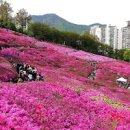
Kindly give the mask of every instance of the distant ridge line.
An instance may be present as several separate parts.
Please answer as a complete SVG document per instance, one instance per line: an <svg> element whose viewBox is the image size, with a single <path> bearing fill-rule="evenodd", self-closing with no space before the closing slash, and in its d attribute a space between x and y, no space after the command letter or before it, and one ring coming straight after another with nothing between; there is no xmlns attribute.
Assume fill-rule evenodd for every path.
<svg viewBox="0 0 130 130"><path fill-rule="evenodd" d="M81 34L86 33L84 32L88 32L90 31L90 27L96 25L103 25L99 23L95 23L90 25L81 25L73 23L70 22L55 14L51 13L52 14L38 15L32 15L32 21L35 22L39 22L47 24L52 27L54 27L59 30L64 31L71 32L75 32Z"/></svg>

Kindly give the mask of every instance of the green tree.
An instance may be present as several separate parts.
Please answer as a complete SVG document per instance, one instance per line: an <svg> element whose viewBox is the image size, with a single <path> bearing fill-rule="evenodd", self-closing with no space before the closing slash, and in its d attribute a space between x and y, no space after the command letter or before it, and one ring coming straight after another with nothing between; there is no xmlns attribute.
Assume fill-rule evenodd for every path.
<svg viewBox="0 0 130 130"><path fill-rule="evenodd" d="M111 46L107 46L107 55L105 56L112 57L113 57L114 53L114 51L112 47Z"/></svg>
<svg viewBox="0 0 130 130"><path fill-rule="evenodd" d="M97 54L98 54L98 48L100 44L98 40L92 35L88 33L86 33L81 36L81 40L82 44L81 45L83 50Z"/></svg>
<svg viewBox="0 0 130 130"><path fill-rule="evenodd" d="M23 29L26 28L27 29L29 22L30 24L31 19L31 15L27 14L29 13L24 9L20 9L16 14L15 21L18 27Z"/></svg>
<svg viewBox="0 0 130 130"><path fill-rule="evenodd" d="M124 60L124 52L127 50L123 49L115 49L114 51L113 58L117 59Z"/></svg>
<svg viewBox="0 0 130 130"><path fill-rule="evenodd" d="M62 39L62 43L65 44L74 48L78 48L78 44L77 39L78 41L80 37L79 34L72 32L62 32L63 36Z"/></svg>
<svg viewBox="0 0 130 130"><path fill-rule="evenodd" d="M17 31L17 29L14 23L12 22L8 22L7 27L8 28L14 31Z"/></svg>
<svg viewBox="0 0 130 130"><path fill-rule="evenodd" d="M130 49L129 49L125 51L124 50L123 58L124 56L124 60L129 61L130 61Z"/></svg>
<svg viewBox="0 0 130 130"><path fill-rule="evenodd" d="M31 23L28 29L28 30L32 32L33 36L41 40L52 41L51 33L51 29L48 25L41 23Z"/></svg>
<svg viewBox="0 0 130 130"><path fill-rule="evenodd" d="M9 3L6 2L2 0L0 0L0 21L1 21L3 26L7 26L8 23L11 22L12 18L11 14L13 11Z"/></svg>

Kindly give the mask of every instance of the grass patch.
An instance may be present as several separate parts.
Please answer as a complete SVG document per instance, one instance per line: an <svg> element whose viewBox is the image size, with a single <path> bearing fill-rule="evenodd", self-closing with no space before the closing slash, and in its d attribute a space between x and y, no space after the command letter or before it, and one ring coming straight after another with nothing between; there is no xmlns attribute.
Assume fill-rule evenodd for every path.
<svg viewBox="0 0 130 130"><path fill-rule="evenodd" d="M102 101L107 104L115 108L121 108L126 110L130 110L130 108L124 105L119 102L118 102L113 99L111 99L103 95L102 95L98 97L97 96L93 96L90 98L97 102Z"/></svg>

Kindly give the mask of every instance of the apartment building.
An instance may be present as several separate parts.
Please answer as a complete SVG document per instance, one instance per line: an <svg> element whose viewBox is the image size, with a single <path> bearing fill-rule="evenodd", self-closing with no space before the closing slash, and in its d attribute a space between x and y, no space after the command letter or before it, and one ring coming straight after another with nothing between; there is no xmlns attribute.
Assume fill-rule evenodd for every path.
<svg viewBox="0 0 130 130"><path fill-rule="evenodd" d="M118 29L118 36L117 49L122 49L123 48L122 39L123 38L122 33L122 29Z"/></svg>
<svg viewBox="0 0 130 130"><path fill-rule="evenodd" d="M118 30L116 26L109 26L109 40L110 46L114 48L114 49L118 48L117 44L118 46Z"/></svg>
<svg viewBox="0 0 130 130"><path fill-rule="evenodd" d="M101 37L102 39L101 34L101 30L100 26L96 25L94 26L92 26L90 30L90 34L91 34L97 37L98 40L101 41Z"/></svg>
<svg viewBox="0 0 130 130"><path fill-rule="evenodd" d="M97 38L98 36L99 41L114 48L114 49L118 48L118 30L116 26L106 25L102 25L100 26L95 26L91 27L90 32L90 34L95 35Z"/></svg>
<svg viewBox="0 0 130 130"><path fill-rule="evenodd" d="M127 27L123 27L122 29L121 27L121 33L122 37L121 41L122 45L122 49L125 49L126 47L126 45L128 41L127 42L128 38L128 28Z"/></svg>
<svg viewBox="0 0 130 130"><path fill-rule="evenodd" d="M122 49L126 49L130 48L130 21L127 21L127 26L122 28L121 27L122 38L121 36Z"/></svg>

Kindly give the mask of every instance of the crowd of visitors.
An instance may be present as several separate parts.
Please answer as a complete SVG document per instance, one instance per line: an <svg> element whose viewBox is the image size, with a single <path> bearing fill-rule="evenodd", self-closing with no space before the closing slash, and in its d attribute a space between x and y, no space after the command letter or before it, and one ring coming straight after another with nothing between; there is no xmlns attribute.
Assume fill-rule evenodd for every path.
<svg viewBox="0 0 130 130"><path fill-rule="evenodd" d="M11 46L6 45L4 46L0 46L0 50L3 50L10 47Z"/></svg>
<svg viewBox="0 0 130 130"><path fill-rule="evenodd" d="M13 82L18 82L33 81L44 81L43 78L44 77L40 74L42 73L37 73L37 69L36 68L29 65L30 64L17 63L19 64L13 63L14 68L15 67L18 74L18 78L13 80L15 81Z"/></svg>

